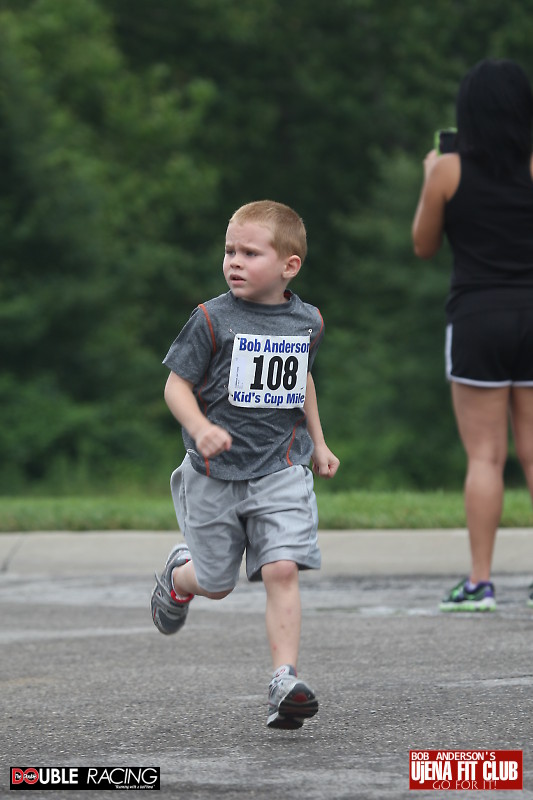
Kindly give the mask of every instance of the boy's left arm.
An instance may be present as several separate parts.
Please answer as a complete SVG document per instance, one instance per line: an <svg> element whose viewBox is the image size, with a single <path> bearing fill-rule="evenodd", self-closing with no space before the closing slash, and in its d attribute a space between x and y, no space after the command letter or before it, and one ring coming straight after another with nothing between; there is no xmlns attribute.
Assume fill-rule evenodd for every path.
<svg viewBox="0 0 533 800"><path fill-rule="evenodd" d="M314 445L314 450L312 455L313 467L313 471L321 477L328 479L333 477L336 473L340 463L339 459L333 454L326 444L320 420L315 385L311 373L308 373L307 381L306 396L304 407L307 419L307 427Z"/></svg>

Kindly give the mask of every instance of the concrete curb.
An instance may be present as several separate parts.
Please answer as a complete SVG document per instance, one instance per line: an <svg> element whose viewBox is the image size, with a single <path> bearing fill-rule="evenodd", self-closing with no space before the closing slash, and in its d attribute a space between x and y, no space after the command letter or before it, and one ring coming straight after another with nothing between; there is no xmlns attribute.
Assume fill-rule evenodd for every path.
<svg viewBox="0 0 533 800"><path fill-rule="evenodd" d="M4 574L65 575L124 574L151 574L160 568L173 544L182 537L175 531L131 531L41 532L0 534L0 571ZM468 533L462 529L441 530L386 530L320 531L319 537L323 563L321 575L435 575L466 574L469 563ZM533 531L529 529L503 529L498 532L493 565L495 573L533 573Z"/></svg>

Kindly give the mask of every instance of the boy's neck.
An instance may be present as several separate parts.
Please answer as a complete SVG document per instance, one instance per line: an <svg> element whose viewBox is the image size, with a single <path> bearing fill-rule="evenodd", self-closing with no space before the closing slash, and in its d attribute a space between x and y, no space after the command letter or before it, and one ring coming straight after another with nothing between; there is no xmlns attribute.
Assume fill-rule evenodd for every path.
<svg viewBox="0 0 533 800"><path fill-rule="evenodd" d="M292 291L286 288L283 293L282 297L279 302L271 303L262 302L253 300L249 300L245 298L238 298L232 293L233 298L245 304L255 305L267 307L271 306L273 307L284 304L290 302L293 295Z"/></svg>

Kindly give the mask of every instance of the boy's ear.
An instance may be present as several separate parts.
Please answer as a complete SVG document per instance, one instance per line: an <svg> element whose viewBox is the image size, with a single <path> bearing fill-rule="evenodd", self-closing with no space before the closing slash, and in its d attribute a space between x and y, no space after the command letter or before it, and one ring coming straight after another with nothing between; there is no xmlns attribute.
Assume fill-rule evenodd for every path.
<svg viewBox="0 0 533 800"><path fill-rule="evenodd" d="M302 263L301 258L296 255L291 255L287 260L285 264L284 275L287 279L292 279L297 275L300 270Z"/></svg>

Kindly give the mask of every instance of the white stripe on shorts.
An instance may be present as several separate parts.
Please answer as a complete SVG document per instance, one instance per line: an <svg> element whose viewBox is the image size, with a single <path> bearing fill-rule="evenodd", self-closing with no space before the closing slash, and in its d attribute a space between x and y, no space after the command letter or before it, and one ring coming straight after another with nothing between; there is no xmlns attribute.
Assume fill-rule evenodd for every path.
<svg viewBox="0 0 533 800"><path fill-rule="evenodd" d="M501 388L507 386L512 385L512 381L481 381L453 376L452 352L453 326L451 322L446 326L445 345L445 365L446 377L448 381L476 387L489 388ZM513 385L522 386L533 385L525 383L517 383Z"/></svg>

